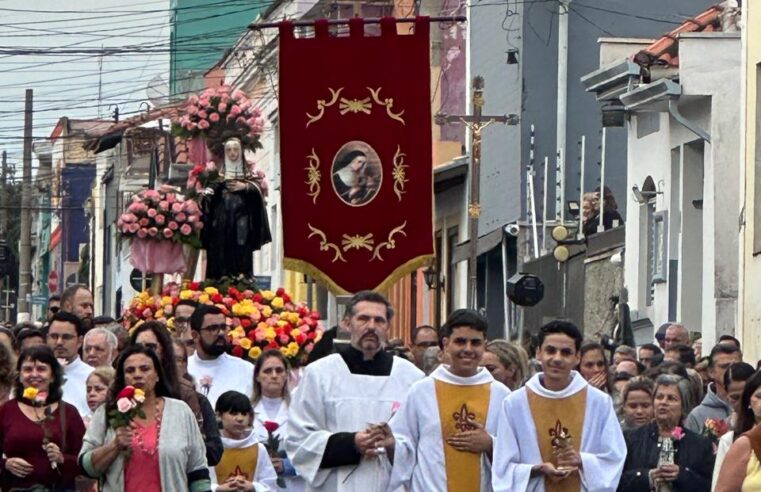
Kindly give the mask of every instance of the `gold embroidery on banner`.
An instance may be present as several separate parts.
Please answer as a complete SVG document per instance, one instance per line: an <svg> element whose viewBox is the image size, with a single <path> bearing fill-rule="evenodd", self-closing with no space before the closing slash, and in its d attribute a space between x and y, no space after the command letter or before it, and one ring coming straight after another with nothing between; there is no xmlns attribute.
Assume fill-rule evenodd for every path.
<svg viewBox="0 0 761 492"><path fill-rule="evenodd" d="M458 412L454 413L452 416L455 422L456 422L455 427L458 430L462 432L471 430L475 430L477 427L473 423L476 417L474 412L470 412L466 404L464 403Z"/></svg>
<svg viewBox="0 0 761 492"><path fill-rule="evenodd" d="M393 239L393 235L400 234L406 236L406 233L404 231L407 222L405 221L403 224L395 228L390 232L386 241L377 245L374 251L371 261L375 260L377 257L380 261L384 261L380 254L381 248L391 249L395 249L395 239Z"/></svg>
<svg viewBox="0 0 761 492"><path fill-rule="evenodd" d="M328 90L331 92L332 98L329 103L322 99L317 101L317 108L319 112L317 115L313 116L307 112L306 115L309 119L306 125L308 127L310 124L319 120L323 117L325 108L332 106L338 101L340 93L343 91L343 87L336 90L329 88Z"/></svg>
<svg viewBox="0 0 761 492"><path fill-rule="evenodd" d="M399 144L393 160L393 170L392 175L394 182L393 189L400 202L402 198L401 194L405 193L404 186L409 181L406 177L406 173L405 168L409 167L404 162L404 158L406 154L401 152Z"/></svg>
<svg viewBox="0 0 761 492"><path fill-rule="evenodd" d="M387 115L391 118L400 122L404 125L406 125L405 121L400 117L404 114L404 110L397 113L393 113L392 110L394 102L393 98L386 98L381 101L380 94L381 88L374 90L368 86L367 88L371 93L375 103L386 108Z"/></svg>
<svg viewBox="0 0 761 492"><path fill-rule="evenodd" d="M307 158L310 164L305 169L307 172L307 181L304 183L308 184L309 188L308 196L313 197L313 203L316 204L317 198L321 190L320 183L321 177L321 173L319 170L320 162L319 158L315 152L314 148L312 148L312 153Z"/></svg>
<svg viewBox="0 0 761 492"><path fill-rule="evenodd" d="M371 100L368 96L367 98L360 100L356 99L352 100L349 100L345 98L341 98L339 106L340 115L344 115L349 112L354 113L360 113L371 114L371 109L372 107Z"/></svg>
<svg viewBox="0 0 761 492"><path fill-rule="evenodd" d="M309 229L313 232L309 233L308 239L315 235L321 238L320 247L320 251L328 251L332 250L336 253L332 261L333 263L340 259L341 261L346 262L346 260L341 253L340 248L336 245L327 241L327 238L324 232L319 230L308 224Z"/></svg>
<svg viewBox="0 0 761 492"><path fill-rule="evenodd" d="M360 249L364 248L372 252L374 243L373 234L369 233L364 236L358 234L353 236L349 236L348 234L344 234L342 243L343 251L347 251L350 249Z"/></svg>

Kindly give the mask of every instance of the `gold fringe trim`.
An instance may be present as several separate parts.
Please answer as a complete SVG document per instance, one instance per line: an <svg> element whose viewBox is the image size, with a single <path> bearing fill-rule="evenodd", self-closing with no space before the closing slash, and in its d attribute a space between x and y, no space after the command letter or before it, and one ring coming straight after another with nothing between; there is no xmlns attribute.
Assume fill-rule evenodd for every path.
<svg viewBox="0 0 761 492"><path fill-rule="evenodd" d="M328 275L312 264L303 260L285 257L283 261L284 268L309 275L325 284L332 293L336 295L346 295L351 293L341 287ZM430 265L435 259L435 255L422 255L408 261L398 267L378 285L370 289L378 291L388 289L396 282L409 273L418 269L424 266Z"/></svg>

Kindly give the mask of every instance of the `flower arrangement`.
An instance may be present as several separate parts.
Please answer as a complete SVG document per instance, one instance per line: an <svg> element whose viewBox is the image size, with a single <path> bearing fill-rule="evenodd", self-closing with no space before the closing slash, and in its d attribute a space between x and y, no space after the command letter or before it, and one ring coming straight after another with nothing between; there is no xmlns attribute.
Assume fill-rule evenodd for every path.
<svg viewBox="0 0 761 492"><path fill-rule="evenodd" d="M112 428L116 428L129 426L136 417L145 418L145 414L142 408L145 398L145 393L140 389L128 385L123 388L116 397L116 408L108 411L108 419Z"/></svg>
<svg viewBox="0 0 761 492"><path fill-rule="evenodd" d="M168 283L160 295L152 295L147 291L142 292L133 299L124 314L132 327L149 320L165 320L169 329L173 330L173 307L182 299L191 299L203 304L215 305L223 311L231 328L230 339L232 346L231 354L253 362L267 349L277 349L292 362L298 365L322 336L323 330L319 322L320 314L302 303L293 301L290 295L283 289L259 291L253 283L237 279L227 278L215 283L186 282L182 286Z"/></svg>
<svg viewBox="0 0 761 492"><path fill-rule="evenodd" d="M702 430L702 435L709 438L714 442L716 442L725 434L730 430L730 425L726 420L709 418L705 420L703 431Z"/></svg>
<svg viewBox="0 0 761 492"><path fill-rule="evenodd" d="M117 224L123 237L146 239L167 240L185 243L195 247L200 247L199 233L203 226L200 209L194 200L187 200L175 193L162 190L150 190L144 190L133 196L131 201L126 210L119 218Z"/></svg>
<svg viewBox="0 0 761 492"><path fill-rule="evenodd" d="M180 137L189 138L205 138L209 147L215 155L222 155L224 142L227 138L235 137L239 138L243 147L253 150L260 148L259 137L264 127L264 120L259 109L255 107L241 90L233 90L228 86L224 85L218 87L206 89L198 95L189 96L180 113L180 118L173 121L173 132Z"/></svg>

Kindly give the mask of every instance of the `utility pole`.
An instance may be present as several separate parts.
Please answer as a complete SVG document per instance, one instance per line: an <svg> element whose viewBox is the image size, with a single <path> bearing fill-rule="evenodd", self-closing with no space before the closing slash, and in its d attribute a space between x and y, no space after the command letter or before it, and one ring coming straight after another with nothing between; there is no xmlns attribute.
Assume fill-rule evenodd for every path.
<svg viewBox="0 0 761 492"><path fill-rule="evenodd" d="M23 157L23 170L20 224L19 273L18 314L30 313L27 297L31 292L31 214L30 210L31 202L32 129L33 103L33 89L27 89L25 96L25 111Z"/></svg>
<svg viewBox="0 0 761 492"><path fill-rule="evenodd" d="M468 308L477 309L476 300L478 241L478 223L481 211L480 198L480 183L481 131L493 123L499 123L511 125L518 124L518 115L486 116L482 115L482 110L485 102L483 93L484 87L484 78L477 75L473 80L473 115L448 115L442 114L436 115L436 123L440 125L459 122L464 124L470 129L471 137L471 152L470 197L468 208L469 222L468 226L469 236L469 253L467 290Z"/></svg>
<svg viewBox="0 0 761 492"><path fill-rule="evenodd" d="M8 194L7 185L7 153L4 149L2 153L2 165L0 177L0 181L2 188L0 191L0 238L8 240L5 236L7 229L7 212L6 208L7 204L7 192Z"/></svg>
<svg viewBox="0 0 761 492"><path fill-rule="evenodd" d="M556 215L562 225L565 221L565 210L566 206L565 199L566 161L567 151L566 147L567 133L567 104L568 82L568 47L569 5L571 0L559 0L558 9L558 56L557 79L557 99L556 146L558 161L557 165L559 185L557 201L559 206Z"/></svg>

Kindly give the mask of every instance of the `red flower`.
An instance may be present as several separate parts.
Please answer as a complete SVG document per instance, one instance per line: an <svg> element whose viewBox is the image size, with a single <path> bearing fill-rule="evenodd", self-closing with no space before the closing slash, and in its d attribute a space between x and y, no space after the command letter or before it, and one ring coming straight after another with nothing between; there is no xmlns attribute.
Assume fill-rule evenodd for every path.
<svg viewBox="0 0 761 492"><path fill-rule="evenodd" d="M269 433L273 433L279 428L279 424L276 422L270 421L266 421L262 424L268 432Z"/></svg>
<svg viewBox="0 0 761 492"><path fill-rule="evenodd" d="M251 325L251 320L247 318L242 318L241 321L241 325L245 328L249 328Z"/></svg>
<svg viewBox="0 0 761 492"><path fill-rule="evenodd" d="M301 346L301 345L305 344L304 343L307 339L305 335L303 334L299 334L296 338L296 343Z"/></svg>
<svg viewBox="0 0 761 492"><path fill-rule="evenodd" d="M243 348L238 345L238 346L233 347L232 351L232 355L239 358L243 356L244 352Z"/></svg>
<svg viewBox="0 0 761 492"><path fill-rule="evenodd" d="M273 340L265 347L268 349L275 349L279 348L279 346L275 340Z"/></svg>
<svg viewBox="0 0 761 492"><path fill-rule="evenodd" d="M189 289L195 291L200 290L200 283L198 282L191 282L189 286Z"/></svg>
<svg viewBox="0 0 761 492"><path fill-rule="evenodd" d="M288 294L283 293L281 296L284 302L284 303L288 303L292 302L292 301L290 297Z"/></svg>
<svg viewBox="0 0 761 492"><path fill-rule="evenodd" d="M134 396L135 392L135 388L132 386L125 386L119 393L116 398L117 400L123 398L132 399Z"/></svg>
<svg viewBox="0 0 761 492"><path fill-rule="evenodd" d="M223 301L223 296L220 294L218 293L211 296L211 300L216 304L222 303Z"/></svg>
<svg viewBox="0 0 761 492"><path fill-rule="evenodd" d="M256 336L256 330L251 330L247 332L247 337L253 341L255 340Z"/></svg>
<svg viewBox="0 0 761 492"><path fill-rule="evenodd" d="M281 297L285 294L285 289L281 287L276 290L276 296Z"/></svg>

